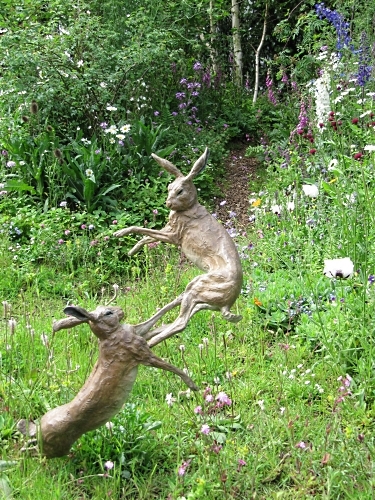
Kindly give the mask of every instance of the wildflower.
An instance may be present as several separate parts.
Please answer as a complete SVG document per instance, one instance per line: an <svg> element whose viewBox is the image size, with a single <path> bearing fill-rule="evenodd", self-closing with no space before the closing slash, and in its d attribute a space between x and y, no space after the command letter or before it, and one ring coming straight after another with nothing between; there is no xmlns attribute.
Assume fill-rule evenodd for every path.
<svg viewBox="0 0 375 500"><path fill-rule="evenodd" d="M178 114L179 113L175 111L171 113L173 117L174 116L177 116Z"/></svg>
<svg viewBox="0 0 375 500"><path fill-rule="evenodd" d="M317 152L317 150L313 148L309 150L309 153L313 155Z"/></svg>
<svg viewBox="0 0 375 500"><path fill-rule="evenodd" d="M114 465L114 463L113 462L108 460L108 462L107 460L104 464L104 467L108 470L109 470L113 469Z"/></svg>
<svg viewBox="0 0 375 500"><path fill-rule="evenodd" d="M344 258L330 259L324 260L324 267L323 274L328 277L337 277L345 279L349 278L352 274L354 269L354 264L348 256Z"/></svg>
<svg viewBox="0 0 375 500"><path fill-rule="evenodd" d="M289 201L291 202L287 202L287 208L289 211L293 211L295 209L295 205L294 201Z"/></svg>
<svg viewBox="0 0 375 500"><path fill-rule="evenodd" d="M154 111L154 115L157 116L161 113L158 111Z"/></svg>
<svg viewBox="0 0 375 500"><path fill-rule="evenodd" d="M58 242L59 246L60 245L64 244L64 240L63 239L59 239Z"/></svg>
<svg viewBox="0 0 375 500"><path fill-rule="evenodd" d="M8 152L6 150L2 150L1 153L2 156L8 156Z"/></svg>
<svg viewBox="0 0 375 500"><path fill-rule="evenodd" d="M280 407L280 413L282 416L285 412L286 408L284 407Z"/></svg>
<svg viewBox="0 0 375 500"><path fill-rule="evenodd" d="M90 246L96 246L98 244L98 240L94 240L90 241Z"/></svg>
<svg viewBox="0 0 375 500"><path fill-rule="evenodd" d="M282 209L281 206L277 205L272 205L270 208L271 212L277 215L280 215Z"/></svg>
<svg viewBox="0 0 375 500"><path fill-rule="evenodd" d="M109 125L105 122L101 122L100 125L101 128L106 129L108 126Z"/></svg>
<svg viewBox="0 0 375 500"><path fill-rule="evenodd" d="M222 447L223 446L216 443L213 446L212 444L211 451L212 451L216 454L217 454L221 451Z"/></svg>
<svg viewBox="0 0 375 500"><path fill-rule="evenodd" d="M194 63L193 68L194 71L198 71L202 70L202 65L201 63L197 61L197 62Z"/></svg>
<svg viewBox="0 0 375 500"><path fill-rule="evenodd" d="M119 222L117 220L113 220L112 223L114 225L115 225Z"/></svg>
<svg viewBox="0 0 375 500"><path fill-rule="evenodd" d="M186 348L185 345L181 344L179 347L180 351L183 351L181 352L185 351Z"/></svg>
<svg viewBox="0 0 375 500"><path fill-rule="evenodd" d="M239 459L238 462L238 466L237 471L240 471L242 467L247 465L247 462L245 460L241 459Z"/></svg>
<svg viewBox="0 0 375 500"><path fill-rule="evenodd" d="M107 134L113 134L113 135L117 134L118 131L116 126L115 125L111 125L111 126L103 131ZM121 131L123 131L122 129Z"/></svg>
<svg viewBox="0 0 375 500"><path fill-rule="evenodd" d="M337 42L336 46L339 53L341 52L341 49L345 46L349 47L351 41L349 33L349 23L345 22L344 16L338 12L325 7L324 2L317 4L316 3L315 8L316 12L320 19L326 18L331 24L335 27L337 35Z"/></svg>
<svg viewBox="0 0 375 500"><path fill-rule="evenodd" d="M40 337L42 342L45 347L48 347L48 342L49 344L48 337L45 333L42 333Z"/></svg>
<svg viewBox="0 0 375 500"><path fill-rule="evenodd" d="M197 414L201 414L203 413L202 406L198 405L200 406L195 407L194 409L194 413Z"/></svg>
<svg viewBox="0 0 375 500"><path fill-rule="evenodd" d="M12 167L16 166L16 162L12 161L8 161L6 164L6 165L8 168L12 168Z"/></svg>
<svg viewBox="0 0 375 500"><path fill-rule="evenodd" d="M90 224L88 227L89 230L92 230L96 227L92 224Z"/></svg>
<svg viewBox="0 0 375 500"><path fill-rule="evenodd" d="M373 275L369 275L368 280L369 284L374 284L375 282L375 276Z"/></svg>
<svg viewBox="0 0 375 500"><path fill-rule="evenodd" d="M165 399L167 403L168 406L172 406L173 404L176 400L177 399L173 397L172 393L168 393L170 394L167 394Z"/></svg>
<svg viewBox="0 0 375 500"><path fill-rule="evenodd" d="M308 185L308 184L306 185L302 185L302 189L304 193L307 197L315 198L318 197L319 194L319 190L317 186L313 184L312 185Z"/></svg>
<svg viewBox="0 0 375 500"><path fill-rule="evenodd" d="M225 129L229 127L229 125L225 123L224 125L223 123L223 126Z"/></svg>
<svg viewBox="0 0 375 500"><path fill-rule="evenodd" d="M116 137L117 138L121 141L123 141L125 139L125 135L123 134L117 134Z"/></svg>
<svg viewBox="0 0 375 500"><path fill-rule="evenodd" d="M114 426L114 424L113 423L109 421L109 422L106 423L105 426L108 430L113 430Z"/></svg>
<svg viewBox="0 0 375 500"><path fill-rule="evenodd" d="M208 424L203 424L201 427L201 433L207 435L209 434L211 429L210 428Z"/></svg>
<svg viewBox="0 0 375 500"><path fill-rule="evenodd" d="M117 111L117 108L111 105L109 105L105 108L109 111Z"/></svg>
<svg viewBox="0 0 375 500"><path fill-rule="evenodd" d="M67 205L67 201L62 201L59 206L65 208Z"/></svg>
<svg viewBox="0 0 375 500"><path fill-rule="evenodd" d="M305 449L306 447L306 443L304 441L300 441L300 442L296 444L296 447L301 449Z"/></svg>
<svg viewBox="0 0 375 500"><path fill-rule="evenodd" d="M91 169L86 169L85 173L87 177L92 177L94 174L93 170Z"/></svg>
<svg viewBox="0 0 375 500"><path fill-rule="evenodd" d="M107 83L103 82L101 82L100 85L100 87L105 88L107 87Z"/></svg>
<svg viewBox="0 0 375 500"><path fill-rule="evenodd" d="M209 339L205 337L205 338L202 339L203 344L206 346L208 345L209 341Z"/></svg>
<svg viewBox="0 0 375 500"><path fill-rule="evenodd" d="M158 210L156 209L154 209L153 212L154 215L157 215L158 214Z"/></svg>
<svg viewBox="0 0 375 500"><path fill-rule="evenodd" d="M355 117L351 120L352 124L358 124L359 120L359 118Z"/></svg>
<svg viewBox="0 0 375 500"><path fill-rule="evenodd" d="M186 471L189 466L191 462L191 459L188 460L183 462L181 466L178 469L178 475L181 476L185 475Z"/></svg>
<svg viewBox="0 0 375 500"><path fill-rule="evenodd" d="M375 145L366 145L364 148L365 151L374 152L375 150Z"/></svg>
<svg viewBox="0 0 375 500"><path fill-rule="evenodd" d="M226 405L230 406L232 403L232 401L225 392L219 392L217 396L216 395L216 400L217 400L221 403L225 405Z"/></svg>
<svg viewBox="0 0 375 500"><path fill-rule="evenodd" d="M85 230L87 227L85 224L82 224L81 227L81 229Z"/></svg>
<svg viewBox="0 0 375 500"><path fill-rule="evenodd" d="M363 157L363 153L357 152L359 153L355 153L353 156L353 157L355 160L359 160Z"/></svg>
<svg viewBox="0 0 375 500"><path fill-rule="evenodd" d="M77 67L79 68L83 66L84 63L83 60L79 60L77 63Z"/></svg>
<svg viewBox="0 0 375 500"><path fill-rule="evenodd" d="M205 396L205 400L206 402L210 402L214 401L214 399L213 395L209 394Z"/></svg>
<svg viewBox="0 0 375 500"><path fill-rule="evenodd" d="M226 200L224 200L220 202L220 206L223 206L227 203Z"/></svg>
<svg viewBox="0 0 375 500"><path fill-rule="evenodd" d="M255 403L258 404L261 410L263 411L265 410L264 401L265 400L260 400Z"/></svg>
<svg viewBox="0 0 375 500"><path fill-rule="evenodd" d="M366 83L367 83L371 76L372 68L369 63L371 62L371 58L369 45L367 39L367 35L364 30L361 35L361 41L359 53L359 65L357 77L357 82L360 87L364 87Z"/></svg>
<svg viewBox="0 0 375 500"><path fill-rule="evenodd" d="M13 335L15 331L16 325L17 324L15 319L13 318L11 318L8 322L10 330L10 334ZM5 305L4 308L5 310Z"/></svg>

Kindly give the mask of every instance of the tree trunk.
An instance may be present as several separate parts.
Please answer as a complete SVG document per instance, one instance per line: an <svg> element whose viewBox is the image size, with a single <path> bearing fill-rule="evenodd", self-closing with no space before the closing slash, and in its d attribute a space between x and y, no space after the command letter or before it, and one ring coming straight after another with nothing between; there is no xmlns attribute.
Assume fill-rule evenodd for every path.
<svg viewBox="0 0 375 500"><path fill-rule="evenodd" d="M254 88L253 103L255 104L257 99L259 84L259 66L260 52L264 42L266 31L267 25L268 7L268 3L266 3L264 20L262 36L258 47L256 51L255 58L255 81Z"/></svg>
<svg viewBox="0 0 375 500"><path fill-rule="evenodd" d="M234 80L236 84L240 87L242 86L243 77L242 76L242 62L243 56L242 52L240 31L239 12L239 5L238 0L232 0L232 7L231 11L232 17L233 46L234 58Z"/></svg>

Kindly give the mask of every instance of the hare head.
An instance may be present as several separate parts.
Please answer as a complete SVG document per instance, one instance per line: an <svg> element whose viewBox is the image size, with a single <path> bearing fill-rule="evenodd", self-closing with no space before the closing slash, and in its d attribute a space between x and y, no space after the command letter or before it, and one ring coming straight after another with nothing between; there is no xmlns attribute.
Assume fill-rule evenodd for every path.
<svg viewBox="0 0 375 500"><path fill-rule="evenodd" d="M177 212L185 211L193 207L197 202L197 191L192 181L197 175L203 171L207 163L209 151L206 147L205 151L195 163L187 176L184 176L180 170L177 167L167 160L159 157L154 154L152 156L163 168L176 177L176 178L168 187L168 196L166 202L167 207Z"/></svg>
<svg viewBox="0 0 375 500"><path fill-rule="evenodd" d="M89 323L92 332L100 339L108 338L112 332L113 332L118 328L120 320L125 316L121 308L117 307L100 306L92 312L89 312L78 306L68 306L64 309L64 313L77 319L82 323ZM80 324L75 321L75 325Z"/></svg>

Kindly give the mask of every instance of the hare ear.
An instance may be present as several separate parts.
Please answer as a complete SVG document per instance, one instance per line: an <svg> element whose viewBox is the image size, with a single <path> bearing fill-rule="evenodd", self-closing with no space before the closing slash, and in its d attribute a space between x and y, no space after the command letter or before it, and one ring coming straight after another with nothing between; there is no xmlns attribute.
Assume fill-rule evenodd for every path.
<svg viewBox="0 0 375 500"><path fill-rule="evenodd" d="M70 316L72 316L83 322L89 321L94 319L92 315L84 309L78 306L68 306L64 308L64 313Z"/></svg>
<svg viewBox="0 0 375 500"><path fill-rule="evenodd" d="M169 161L165 159L159 157L153 153L151 155L157 163L161 166L172 175L176 177L180 177L183 176L182 172L173 164Z"/></svg>
<svg viewBox="0 0 375 500"><path fill-rule="evenodd" d="M204 152L198 160L196 161L188 175L187 174L186 179L193 179L205 169L208 159L209 155L209 151L207 147Z"/></svg>

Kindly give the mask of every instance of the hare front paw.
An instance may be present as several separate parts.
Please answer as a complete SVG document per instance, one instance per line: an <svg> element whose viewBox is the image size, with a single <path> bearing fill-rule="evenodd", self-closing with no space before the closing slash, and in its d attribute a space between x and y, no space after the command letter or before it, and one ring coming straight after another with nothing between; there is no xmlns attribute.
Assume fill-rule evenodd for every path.
<svg viewBox="0 0 375 500"><path fill-rule="evenodd" d="M112 234L116 237L120 237L133 233L135 228L131 227L127 228L125 228L117 231Z"/></svg>

